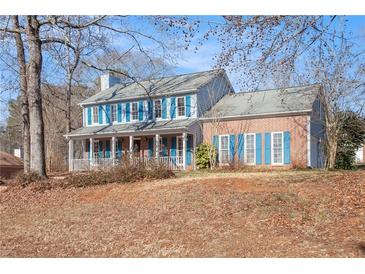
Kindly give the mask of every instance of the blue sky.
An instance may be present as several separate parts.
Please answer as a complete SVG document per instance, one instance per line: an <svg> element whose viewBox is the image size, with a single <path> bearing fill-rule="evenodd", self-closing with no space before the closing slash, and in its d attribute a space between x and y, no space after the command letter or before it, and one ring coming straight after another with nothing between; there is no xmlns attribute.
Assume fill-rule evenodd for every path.
<svg viewBox="0 0 365 274"><path fill-rule="evenodd" d="M208 28L207 24L209 21L222 22L222 17L218 16L191 16L192 19L198 19L201 21L200 32L193 38L191 47L187 50L179 50L176 54L175 65L172 71L172 73L178 74L202 71L212 69L214 65L214 56L220 52L220 44L215 39L211 38L201 45L196 53L194 50L194 46L202 35ZM348 24L347 22L348 28L351 32L351 40L358 45L359 49L365 50L365 16L347 16ZM128 19L129 24L135 28L145 32L149 32L153 35L153 28L150 27L148 23L148 17L138 16L133 16ZM14 98L18 95L14 93L0 92L0 110L2 114L0 116L0 124L6 120L7 114L7 99ZM124 41L118 40L114 40L114 43L121 49L126 49L130 46ZM236 90L240 90L239 87L235 86L235 75L228 74ZM5 65L0 61L0 71L4 71ZM153 45L147 42L146 47L151 47L151 50L154 50ZM0 86L0 90L5 88Z"/></svg>

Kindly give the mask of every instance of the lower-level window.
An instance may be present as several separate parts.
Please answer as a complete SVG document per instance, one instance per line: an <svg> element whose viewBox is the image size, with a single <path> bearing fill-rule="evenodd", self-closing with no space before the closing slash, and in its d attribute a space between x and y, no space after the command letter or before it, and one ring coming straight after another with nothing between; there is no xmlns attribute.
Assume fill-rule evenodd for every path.
<svg viewBox="0 0 365 274"><path fill-rule="evenodd" d="M273 164L283 164L283 133L281 132L273 132L272 135L272 154Z"/></svg>
<svg viewBox="0 0 365 274"><path fill-rule="evenodd" d="M248 164L255 164L255 149L256 151L255 144L255 134L246 134L245 143L245 162Z"/></svg>
<svg viewBox="0 0 365 274"><path fill-rule="evenodd" d="M229 163L229 135L220 135L219 138L219 162L222 163Z"/></svg>

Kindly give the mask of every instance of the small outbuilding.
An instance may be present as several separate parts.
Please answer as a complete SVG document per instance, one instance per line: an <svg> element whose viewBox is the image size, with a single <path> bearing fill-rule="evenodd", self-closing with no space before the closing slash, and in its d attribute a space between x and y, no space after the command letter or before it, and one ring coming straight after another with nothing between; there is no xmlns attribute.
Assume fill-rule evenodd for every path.
<svg viewBox="0 0 365 274"><path fill-rule="evenodd" d="M0 177L3 178L8 179L12 178L19 172L23 170L23 163L22 159L11 154L4 152L0 151Z"/></svg>

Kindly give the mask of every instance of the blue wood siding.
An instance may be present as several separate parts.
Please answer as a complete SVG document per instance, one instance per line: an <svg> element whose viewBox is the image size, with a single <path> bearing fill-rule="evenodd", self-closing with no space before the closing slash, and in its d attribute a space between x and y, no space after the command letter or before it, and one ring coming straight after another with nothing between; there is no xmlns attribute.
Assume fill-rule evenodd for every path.
<svg viewBox="0 0 365 274"><path fill-rule="evenodd" d="M186 117L190 117L191 115L191 96L189 95L187 95L185 99L186 103L186 109L185 107L186 112L185 115Z"/></svg>
<svg viewBox="0 0 365 274"><path fill-rule="evenodd" d="M128 101L126 104L126 122L130 122L130 104Z"/></svg>
<svg viewBox="0 0 365 274"><path fill-rule="evenodd" d="M101 158L103 157L103 144L101 140L98 144L98 157Z"/></svg>
<svg viewBox="0 0 365 274"><path fill-rule="evenodd" d="M260 133L256 133L256 165L261 165L262 163L262 134Z"/></svg>
<svg viewBox="0 0 365 274"><path fill-rule="evenodd" d="M171 137L171 146L170 153L172 157L175 157L176 155L176 150L177 140L175 136Z"/></svg>
<svg viewBox="0 0 365 274"><path fill-rule="evenodd" d="M243 163L244 161L244 134L238 134L238 150L237 148L238 158L239 162Z"/></svg>
<svg viewBox="0 0 365 274"><path fill-rule="evenodd" d="M284 164L290 164L290 132L286 131L285 133L284 131Z"/></svg>
<svg viewBox="0 0 365 274"><path fill-rule="evenodd" d="M163 143L162 152L162 156L168 156L168 141L167 137L162 137L162 145Z"/></svg>
<svg viewBox="0 0 365 274"><path fill-rule="evenodd" d="M171 97L170 100L170 118L173 119L176 117L176 99L175 97Z"/></svg>
<svg viewBox="0 0 365 274"><path fill-rule="evenodd" d="M166 99L164 96L162 99L162 119L167 119L167 104Z"/></svg>
<svg viewBox="0 0 365 274"><path fill-rule="evenodd" d="M270 165L271 163L271 133L265 133L265 163L266 165Z"/></svg>

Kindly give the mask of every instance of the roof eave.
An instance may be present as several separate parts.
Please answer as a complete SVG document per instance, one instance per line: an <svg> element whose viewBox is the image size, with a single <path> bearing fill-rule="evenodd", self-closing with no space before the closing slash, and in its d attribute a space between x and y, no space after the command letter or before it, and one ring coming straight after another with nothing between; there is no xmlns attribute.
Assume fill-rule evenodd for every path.
<svg viewBox="0 0 365 274"><path fill-rule="evenodd" d="M207 122L215 120L225 120L246 119L260 118L271 117L282 117L294 115L296 116L301 115L307 115L312 112L312 109L309 109L305 110L296 111L278 112L267 113L255 114L239 115L229 116L225 116L217 117L219 116L211 117L203 117L198 120L200 120L206 122Z"/></svg>

